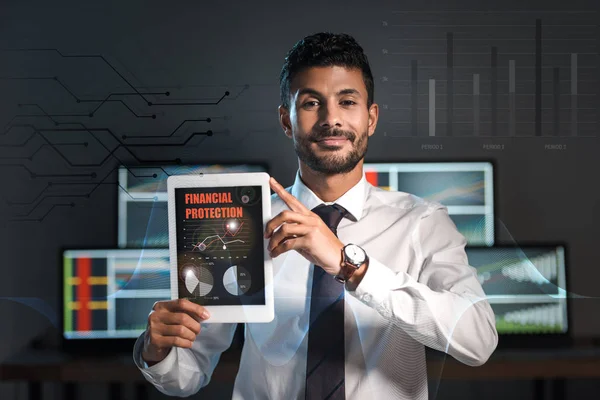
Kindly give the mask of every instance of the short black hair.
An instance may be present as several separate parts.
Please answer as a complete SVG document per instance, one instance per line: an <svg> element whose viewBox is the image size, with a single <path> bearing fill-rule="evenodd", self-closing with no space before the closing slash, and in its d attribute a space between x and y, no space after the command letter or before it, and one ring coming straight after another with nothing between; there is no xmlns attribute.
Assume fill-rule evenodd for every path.
<svg viewBox="0 0 600 400"><path fill-rule="evenodd" d="M297 42L287 54L280 76L280 94L282 106L289 109L290 91L291 82L296 74L308 68L330 66L339 66L351 69L360 69L362 73L367 92L367 107L371 106L374 100L374 87L373 76L366 56L362 48L352 36L343 33L337 34L326 32L322 32L308 36Z"/></svg>

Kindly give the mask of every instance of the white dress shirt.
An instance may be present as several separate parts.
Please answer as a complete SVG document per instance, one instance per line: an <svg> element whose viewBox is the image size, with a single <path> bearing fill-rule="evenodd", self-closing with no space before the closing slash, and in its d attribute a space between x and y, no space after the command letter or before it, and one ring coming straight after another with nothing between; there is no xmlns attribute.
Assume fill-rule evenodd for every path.
<svg viewBox="0 0 600 400"><path fill-rule="evenodd" d="M363 174L361 181L334 202L350 211L351 217L342 219L338 227L338 237L344 244L353 243L363 247L370 259L368 269L355 291L346 291L344 324L345 334L345 391L347 399L428 399L425 346L447 353L463 363L473 366L482 365L495 349L498 340L494 315L477 278L475 269L469 266L464 248L466 241L449 217L445 206L402 192L389 192L370 185ZM288 251L273 260L275 317L271 323L246 324L244 344L232 399L304 399L305 389L307 340L313 265L295 251ZM137 340L134 349L134 361L147 379L162 393L179 396L190 396L208 383L221 354L230 346L237 324L204 324L191 349L174 347L164 360L148 368L141 358L143 335ZM287 189L309 209L323 203L302 181L298 173L293 187ZM272 195L272 216L288 208L278 196Z"/></svg>

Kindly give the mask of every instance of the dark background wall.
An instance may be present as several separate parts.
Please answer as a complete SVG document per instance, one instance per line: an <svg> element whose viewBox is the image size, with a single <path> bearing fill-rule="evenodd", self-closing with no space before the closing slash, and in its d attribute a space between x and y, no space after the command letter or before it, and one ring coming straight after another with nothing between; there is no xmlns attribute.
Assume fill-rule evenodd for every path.
<svg viewBox="0 0 600 400"><path fill-rule="evenodd" d="M0 282L0 361L22 348L36 336L56 343L58 310L59 252L62 248L117 247L116 167L121 164L137 165L146 160L177 160L187 163L254 161L269 163L271 174L286 186L292 183L297 166L292 146L277 124L278 76L286 52L299 38L318 31L348 32L356 37L368 54L375 78L375 99L381 108L380 126L369 144L368 161L492 159L496 165L497 232L501 241L565 241L569 247L568 277L571 291L585 298L572 299L572 332L575 337L600 337L600 297L597 251L600 235L598 100L598 8L597 0L549 1L394 1L326 1L312 2L237 1L221 2L159 2L3 1L0 14L0 171L3 180L0 192L1 277ZM509 109L509 60L515 60L516 123L511 131ZM436 79L436 136L429 136L429 79ZM473 74L480 76L480 128L476 134L473 121ZM577 53L577 104L572 103L572 53ZM540 28L541 63L536 71L536 30ZM22 388L2 383L6 395L19 396ZM540 78L540 102L536 103L536 76ZM171 138L133 138L140 135L166 136L175 131ZM211 122L190 121L174 131L185 120L210 118ZM211 129L214 135L195 134ZM476 389L464 393L478 397ZM504 145L491 151L488 145ZM522 392L517 384L512 395ZM412 72L418 73L415 87ZM492 68L495 51L497 68Z"/></svg>

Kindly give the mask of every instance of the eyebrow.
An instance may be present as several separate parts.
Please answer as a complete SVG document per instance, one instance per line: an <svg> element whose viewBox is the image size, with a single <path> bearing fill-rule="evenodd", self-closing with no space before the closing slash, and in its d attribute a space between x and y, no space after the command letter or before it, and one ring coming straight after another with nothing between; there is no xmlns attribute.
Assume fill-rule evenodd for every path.
<svg viewBox="0 0 600 400"><path fill-rule="evenodd" d="M310 88L303 88L299 90L298 95L299 96L307 94L309 95L313 95L317 97L323 97L323 95L318 91L314 89ZM351 88L347 88L341 90L336 93L337 96L350 95L355 95L359 97L360 97L360 93L358 90Z"/></svg>

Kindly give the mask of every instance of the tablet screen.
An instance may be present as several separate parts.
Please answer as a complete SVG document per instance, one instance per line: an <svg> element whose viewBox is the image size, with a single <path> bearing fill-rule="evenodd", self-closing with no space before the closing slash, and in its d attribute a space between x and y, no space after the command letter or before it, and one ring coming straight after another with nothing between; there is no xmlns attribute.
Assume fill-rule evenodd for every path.
<svg viewBox="0 0 600 400"><path fill-rule="evenodd" d="M175 188L175 204L177 235L177 246L178 298L185 298L202 305L265 305L264 252L262 202L261 186L247 186L245 187L227 187Z"/></svg>

